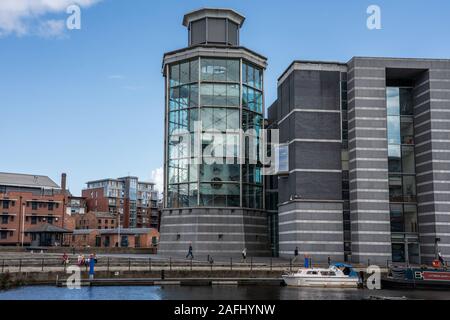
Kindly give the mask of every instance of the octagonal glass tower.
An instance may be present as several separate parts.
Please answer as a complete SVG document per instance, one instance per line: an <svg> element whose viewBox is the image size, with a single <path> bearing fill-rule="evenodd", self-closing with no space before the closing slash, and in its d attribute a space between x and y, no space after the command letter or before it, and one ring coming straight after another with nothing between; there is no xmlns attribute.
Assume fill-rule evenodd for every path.
<svg viewBox="0 0 450 320"><path fill-rule="evenodd" d="M232 150L232 161L214 162L208 161L209 155L217 152L208 153L208 148L217 138L218 133L230 137L229 132L243 130L247 144L259 150L259 133L263 126L263 72L266 66L266 58L239 45L239 31L245 18L233 10L225 9L201 9L185 15L183 21L189 32L188 47L164 54L163 71L166 81L165 156L165 184L160 251L184 253L188 243L195 243L200 254L213 250L225 255L240 253L244 247L256 254L266 252L267 234L267 222L264 210L264 189L260 163L249 161L251 147L239 152L236 148ZM242 231L234 236L229 234L233 226L239 226ZM223 152L229 155L227 142L223 142ZM248 237L249 230L255 235L252 242ZM224 250L209 247L218 243ZM197 132L201 132L200 139L194 138ZM177 219L172 215L177 209ZM191 217L197 217L193 224ZM200 220L210 217L208 221ZM196 149L201 152L191 152Z"/></svg>

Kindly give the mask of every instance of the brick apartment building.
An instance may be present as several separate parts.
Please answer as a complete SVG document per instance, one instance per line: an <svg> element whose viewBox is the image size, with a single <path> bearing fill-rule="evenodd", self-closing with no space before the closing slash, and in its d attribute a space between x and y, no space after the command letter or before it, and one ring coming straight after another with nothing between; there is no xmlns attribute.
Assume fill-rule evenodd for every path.
<svg viewBox="0 0 450 320"><path fill-rule="evenodd" d="M0 173L0 245L30 245L36 234L32 235L26 231L33 230L37 227L48 224L63 229L67 227L68 221L66 215L66 204L71 195L66 190L66 175L62 173L61 186L58 185L47 176L9 173ZM48 243L49 246L54 245L50 237L47 239L41 239L41 243Z"/></svg>
<svg viewBox="0 0 450 320"><path fill-rule="evenodd" d="M74 215L75 223L75 229L96 229L100 230L111 229L118 227L117 219L117 215L107 212L99 212L91 211L85 214L80 214Z"/></svg>
<svg viewBox="0 0 450 320"><path fill-rule="evenodd" d="M158 199L157 191L154 190L154 183L146 182L140 182L137 177L130 176L114 179L104 179L87 182L87 188L82 191L82 196L86 199L87 211L107 212L120 217L120 226L126 228L152 228L159 229L159 212L157 203Z"/></svg>

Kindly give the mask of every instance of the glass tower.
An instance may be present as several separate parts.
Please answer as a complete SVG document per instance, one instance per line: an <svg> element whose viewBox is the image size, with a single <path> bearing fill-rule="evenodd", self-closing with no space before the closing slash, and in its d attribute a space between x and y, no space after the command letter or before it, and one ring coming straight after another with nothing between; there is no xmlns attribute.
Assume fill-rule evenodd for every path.
<svg viewBox="0 0 450 320"><path fill-rule="evenodd" d="M259 160L260 134L264 124L263 73L266 66L266 58L241 46L239 42L239 33L245 18L233 10L205 8L184 15L183 24L188 30L188 47L166 53L163 62L166 94L165 119L165 167L164 208L162 214L160 252L185 255L186 247L191 244L197 253L206 255L218 252L228 255L240 255L244 247L253 255L269 254L267 216L264 210L264 185L262 177L262 165Z"/></svg>
<svg viewBox="0 0 450 320"><path fill-rule="evenodd" d="M205 150L212 142L214 132L224 133L241 129L245 132L252 132L246 141L247 147L253 143L259 151L259 141L258 137L263 125L263 67L258 66L242 57L238 58L215 57L221 53L216 52L215 56L199 56L174 62L167 65L168 106L166 156L166 199L165 206L169 208L202 207L228 207L263 208L263 184L260 164L250 164L248 160L248 147L244 155L245 163L239 163L239 152L233 150L233 163L217 163L209 164ZM190 142L195 143L194 131L196 122L201 122L201 155L190 153L194 148L188 148L184 142L185 135L180 136L180 130L191 133ZM211 18L217 24L219 19L204 17L208 26ZM191 22L189 28L192 39L192 25L196 23ZM222 25L226 25L228 20L224 18ZM226 152L226 145L224 141L224 152Z"/></svg>

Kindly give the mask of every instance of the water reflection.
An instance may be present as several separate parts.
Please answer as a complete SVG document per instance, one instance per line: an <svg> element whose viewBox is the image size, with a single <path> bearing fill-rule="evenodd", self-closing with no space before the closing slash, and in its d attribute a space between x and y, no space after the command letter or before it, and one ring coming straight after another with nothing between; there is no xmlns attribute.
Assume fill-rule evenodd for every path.
<svg viewBox="0 0 450 320"><path fill-rule="evenodd" d="M132 286L84 287L78 290L48 286L29 286L0 292L0 300L184 300L188 299L199 300L315 300L358 300L365 299L371 296L398 297L406 297L410 299L429 299L450 300L450 292L426 291L403 291L383 290L373 291L369 290L349 289L303 288L267 286L218 286L214 287L162 286Z"/></svg>

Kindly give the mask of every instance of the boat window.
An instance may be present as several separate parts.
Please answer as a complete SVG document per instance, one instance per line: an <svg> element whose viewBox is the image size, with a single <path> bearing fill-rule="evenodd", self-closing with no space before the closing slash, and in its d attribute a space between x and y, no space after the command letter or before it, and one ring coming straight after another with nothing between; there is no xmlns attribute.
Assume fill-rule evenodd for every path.
<svg viewBox="0 0 450 320"><path fill-rule="evenodd" d="M317 271L308 271L307 274L312 275L317 275L318 274Z"/></svg>

